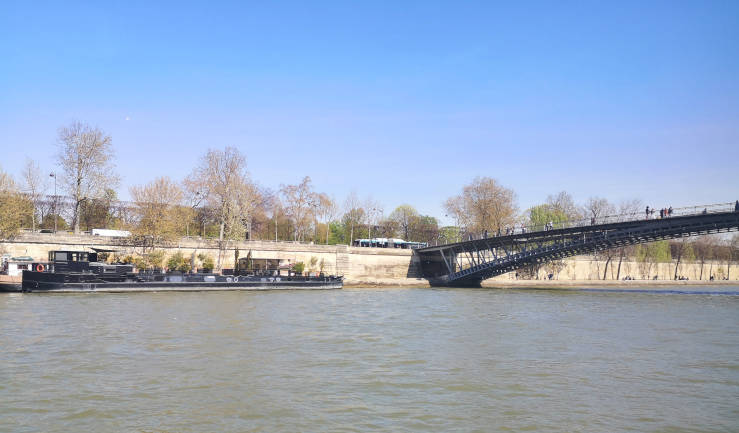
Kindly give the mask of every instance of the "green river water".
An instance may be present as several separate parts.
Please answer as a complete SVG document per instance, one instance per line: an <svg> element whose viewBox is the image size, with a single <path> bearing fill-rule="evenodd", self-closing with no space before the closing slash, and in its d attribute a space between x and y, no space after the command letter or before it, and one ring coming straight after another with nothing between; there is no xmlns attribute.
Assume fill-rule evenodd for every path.
<svg viewBox="0 0 739 433"><path fill-rule="evenodd" d="M588 292L545 290L394 289L378 290L97 294L0 294L0 432L505 432L738 432L739 423L739 287L724 287L719 294Z"/></svg>

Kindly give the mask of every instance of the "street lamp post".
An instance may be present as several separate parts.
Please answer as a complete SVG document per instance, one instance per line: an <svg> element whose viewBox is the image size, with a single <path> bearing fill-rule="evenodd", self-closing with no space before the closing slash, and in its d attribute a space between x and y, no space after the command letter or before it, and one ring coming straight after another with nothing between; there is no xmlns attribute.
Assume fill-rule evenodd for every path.
<svg viewBox="0 0 739 433"><path fill-rule="evenodd" d="M372 246L372 243L371 230L374 219L375 214L377 210L376 208L371 208L368 212L368 230L369 246Z"/></svg>
<svg viewBox="0 0 739 433"><path fill-rule="evenodd" d="M58 220L57 211L57 177L55 173L51 173L49 176L54 178L54 233L58 232L57 231L57 218Z"/></svg>

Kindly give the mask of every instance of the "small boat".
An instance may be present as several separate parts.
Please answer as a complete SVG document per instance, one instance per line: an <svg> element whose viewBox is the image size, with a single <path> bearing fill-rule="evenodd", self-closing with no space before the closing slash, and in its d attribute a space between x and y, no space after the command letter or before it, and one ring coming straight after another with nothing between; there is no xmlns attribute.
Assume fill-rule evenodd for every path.
<svg viewBox="0 0 739 433"><path fill-rule="evenodd" d="M194 273L164 272L160 270L135 272L132 264L109 264L98 261L97 253L80 251L49 251L49 262L34 262L31 270L24 270L20 290L24 292L125 292L148 291L212 291L235 290L322 289L343 289L343 276L313 275L309 276L295 275L290 272L282 276L280 270L265 270L255 271L238 268L231 273Z"/></svg>

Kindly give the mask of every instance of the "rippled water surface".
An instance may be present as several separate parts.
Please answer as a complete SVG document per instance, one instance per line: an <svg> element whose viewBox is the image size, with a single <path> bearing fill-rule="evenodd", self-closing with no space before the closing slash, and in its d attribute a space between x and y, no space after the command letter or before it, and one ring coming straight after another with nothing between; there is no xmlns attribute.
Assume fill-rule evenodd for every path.
<svg viewBox="0 0 739 433"><path fill-rule="evenodd" d="M182 432L221 431L304 432L356 431L459 432L521 431L562 432L739 432L739 296L729 295L539 291L398 289L389 290L51 295L35 294L0 294L0 431Z"/></svg>

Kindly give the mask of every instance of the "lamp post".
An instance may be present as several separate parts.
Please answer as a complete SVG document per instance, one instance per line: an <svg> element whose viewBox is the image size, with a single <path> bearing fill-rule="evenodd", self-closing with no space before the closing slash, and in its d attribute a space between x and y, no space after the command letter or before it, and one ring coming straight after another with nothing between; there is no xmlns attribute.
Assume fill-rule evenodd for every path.
<svg viewBox="0 0 739 433"><path fill-rule="evenodd" d="M55 173L54 172L49 175L54 178L54 233L58 232L57 231L57 218L58 220L57 211L57 177Z"/></svg>
<svg viewBox="0 0 739 433"><path fill-rule="evenodd" d="M368 210L368 230L369 246L372 246L372 243L371 230L374 219L375 214L377 210L376 208L372 208Z"/></svg>

